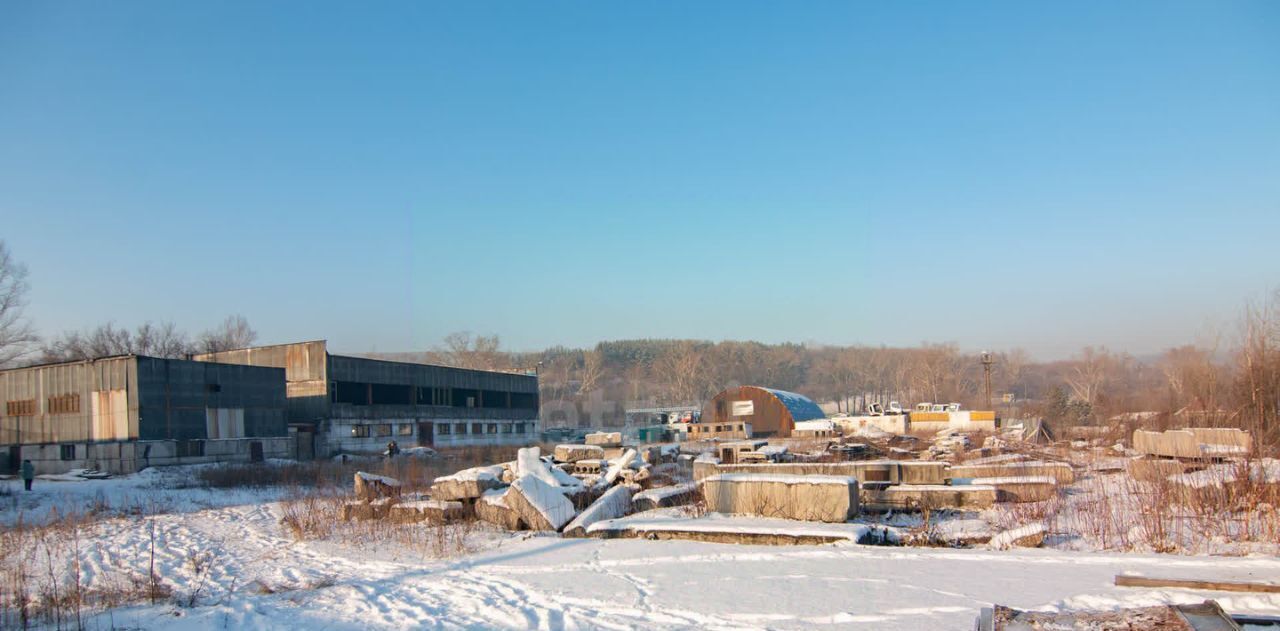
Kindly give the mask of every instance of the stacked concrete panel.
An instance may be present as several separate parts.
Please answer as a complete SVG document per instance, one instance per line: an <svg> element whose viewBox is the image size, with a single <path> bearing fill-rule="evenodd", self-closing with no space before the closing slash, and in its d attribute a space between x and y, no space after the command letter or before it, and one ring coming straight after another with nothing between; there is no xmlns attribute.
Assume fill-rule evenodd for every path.
<svg viewBox="0 0 1280 631"><path fill-rule="evenodd" d="M810 521L843 522L857 515L859 509L858 480L850 476L723 473L703 479L700 484L709 510L729 514L742 514Z"/></svg>

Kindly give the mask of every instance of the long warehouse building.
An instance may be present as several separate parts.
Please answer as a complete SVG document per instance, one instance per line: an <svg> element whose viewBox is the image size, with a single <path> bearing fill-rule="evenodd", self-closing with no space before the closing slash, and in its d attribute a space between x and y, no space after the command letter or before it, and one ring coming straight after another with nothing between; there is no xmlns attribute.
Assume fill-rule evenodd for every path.
<svg viewBox="0 0 1280 631"><path fill-rule="evenodd" d="M286 422L284 373L282 369L125 355L88 360L49 364L0 371L0 469L13 472L28 458L39 473L59 473L78 468L124 473L155 465L257 460L294 457L294 444Z"/></svg>
<svg viewBox="0 0 1280 631"><path fill-rule="evenodd" d="M538 381L536 375L467 369L330 354L325 340L249 348L196 355L194 360L284 368L289 426L298 433L298 458L326 456L341 453L377 453L393 440L403 449L414 445L436 447L480 445L522 445L538 440Z"/></svg>

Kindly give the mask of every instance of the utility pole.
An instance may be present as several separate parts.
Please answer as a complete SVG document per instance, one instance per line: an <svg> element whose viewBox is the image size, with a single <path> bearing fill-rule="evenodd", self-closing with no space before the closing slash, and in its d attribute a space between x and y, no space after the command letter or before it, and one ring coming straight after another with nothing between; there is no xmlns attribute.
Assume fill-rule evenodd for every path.
<svg viewBox="0 0 1280 631"><path fill-rule="evenodd" d="M991 368L994 360L990 352L982 351L980 358L984 371L984 376L986 403L986 410L993 410L992 404L991 377Z"/></svg>

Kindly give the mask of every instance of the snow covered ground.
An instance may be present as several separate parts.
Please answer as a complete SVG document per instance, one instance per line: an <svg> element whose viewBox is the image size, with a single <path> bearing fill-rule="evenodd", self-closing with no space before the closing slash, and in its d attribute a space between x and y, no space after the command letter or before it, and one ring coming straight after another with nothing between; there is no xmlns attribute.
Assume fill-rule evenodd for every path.
<svg viewBox="0 0 1280 631"><path fill-rule="evenodd" d="M1113 587L1113 576L1123 572L1223 580L1256 580L1280 577L1280 559L1074 554L1043 550L1005 552L874 547L851 545L768 547L665 541L562 539L551 536L495 536L488 550L457 560L427 561L393 551L292 542L279 528L273 506L250 506L157 517L165 576L179 583L179 594L188 591L197 580L186 559L202 550L218 554L203 607L183 608L171 605L124 608L109 614L114 623L150 629L299 628L353 629L422 627L459 628L706 628L710 629L779 628L969 629L980 608L995 602L1028 609L1105 608L1173 602L1197 602L1212 596L1232 613L1280 614L1280 595L1210 593ZM140 565L146 533L138 524L123 522L106 526L87 542L94 550L85 566L90 579L121 565Z"/></svg>
<svg viewBox="0 0 1280 631"><path fill-rule="evenodd" d="M285 496L286 488L252 488L214 489L197 486L194 473L200 467L216 464L179 467L149 468L134 474L99 480L86 480L64 475L42 475L35 479L32 492L24 492L21 480L10 478L0 480L0 525L11 526L19 520L29 524L43 523L53 515L80 514L91 512L143 515L194 511L275 500Z"/></svg>
<svg viewBox="0 0 1280 631"><path fill-rule="evenodd" d="M131 502L163 508L97 520L75 533L79 562L58 554L50 564L64 592L76 572L87 593L135 583L147 574L152 562L172 594L158 604L130 605L96 613L84 626L156 629L395 629L408 627L546 629L739 629L772 628L970 629L981 607L999 603L1023 609L1114 608L1217 599L1230 613L1280 616L1280 595L1114 587L1116 574L1238 581L1274 581L1280 578L1280 558L1262 555L1225 557L1106 553L1043 549L1007 550L875 547L844 543L815 546L753 546L680 541L569 539L467 526L468 552L446 558L387 539L360 540L338 537L300 542L281 524L284 508L276 492L167 488L188 473L172 469L103 481L39 482L30 497L13 481L6 481L0 520L11 526L19 509L26 517L52 514L52 507L99 501L122 507ZM42 556L29 558L34 588L50 574ZM662 520L664 512L627 518Z"/></svg>

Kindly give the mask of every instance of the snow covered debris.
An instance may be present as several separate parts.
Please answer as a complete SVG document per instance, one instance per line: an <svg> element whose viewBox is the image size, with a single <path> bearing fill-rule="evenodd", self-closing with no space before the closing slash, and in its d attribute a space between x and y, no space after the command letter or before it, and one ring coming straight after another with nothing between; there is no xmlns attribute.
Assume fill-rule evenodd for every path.
<svg viewBox="0 0 1280 631"><path fill-rule="evenodd" d="M363 472L357 472L354 476L354 490L356 497L365 500L371 500L400 494L401 481L389 477Z"/></svg>
<svg viewBox="0 0 1280 631"><path fill-rule="evenodd" d="M637 466L637 452L633 449L627 449L623 454L612 460L607 470L596 483L597 488L607 487L615 483L621 475L623 470Z"/></svg>
<svg viewBox="0 0 1280 631"><path fill-rule="evenodd" d="M444 523L450 520L460 518L466 513L463 504L458 501L447 501L428 499L398 503L390 508L389 517L392 521L404 523L426 521L437 524Z"/></svg>
<svg viewBox="0 0 1280 631"><path fill-rule="evenodd" d="M535 446L522 448L518 451L516 477L534 476L551 486L560 486L560 481L551 471L550 467L540 459L540 447Z"/></svg>
<svg viewBox="0 0 1280 631"><path fill-rule="evenodd" d="M571 536L584 536L589 526L600 521L622 517L632 510L632 500L631 491L625 486L620 485L611 488L575 518L564 529L565 534Z"/></svg>
<svg viewBox="0 0 1280 631"><path fill-rule="evenodd" d="M513 531L522 529L524 525L520 518L519 514L508 506L506 500L507 496L510 492L510 488L504 488L487 491L475 501L474 508L477 518L484 522L489 523L504 529Z"/></svg>
<svg viewBox="0 0 1280 631"><path fill-rule="evenodd" d="M687 503L692 500L697 490L697 483L690 482L671 486L649 489L636 494L632 499L635 510L640 511L645 511L663 507L675 506Z"/></svg>
<svg viewBox="0 0 1280 631"><path fill-rule="evenodd" d="M1241 470L1248 467L1248 477L1251 482L1269 484L1280 484L1280 460L1267 458L1251 462L1247 465L1234 463L1217 464L1199 471L1172 475L1168 476L1168 480L1176 484L1194 488L1204 488L1237 482Z"/></svg>
<svg viewBox="0 0 1280 631"><path fill-rule="evenodd" d="M481 496L485 491L497 488L503 485L501 480L504 470L502 464L484 467L476 467L463 470L451 475L436 478L433 482L431 489L432 498L443 500L456 500L476 498Z"/></svg>
<svg viewBox="0 0 1280 631"><path fill-rule="evenodd" d="M554 456L556 461L561 462L575 462L586 459L602 459L604 456L604 449L598 445L561 444L554 447Z"/></svg>
<svg viewBox="0 0 1280 631"><path fill-rule="evenodd" d="M868 536L873 527L865 524L830 524L807 522L776 518L721 515L712 513L698 518L691 518L680 513L673 513L659 510L595 523L586 529L589 535L605 536L625 533L646 538L668 538L661 535L679 533L698 533L717 536L704 538L711 541L734 542L736 536L747 536L742 539L748 541L766 537L784 539L804 539L824 541L846 540L856 542Z"/></svg>
<svg viewBox="0 0 1280 631"><path fill-rule="evenodd" d="M534 475L524 475L513 482L505 499L507 506L516 512L522 521L532 529L539 530L558 530L574 518L576 512L572 503L557 486L552 486Z"/></svg>
<svg viewBox="0 0 1280 631"><path fill-rule="evenodd" d="M1014 547L1038 547L1042 544L1046 531L1044 523L1034 523L1003 531L993 536L990 541L990 547L997 549L1006 549Z"/></svg>
<svg viewBox="0 0 1280 631"><path fill-rule="evenodd" d="M603 447L618 447L622 445L622 434L619 432L598 432L586 434L584 442L588 445L595 445Z"/></svg>

